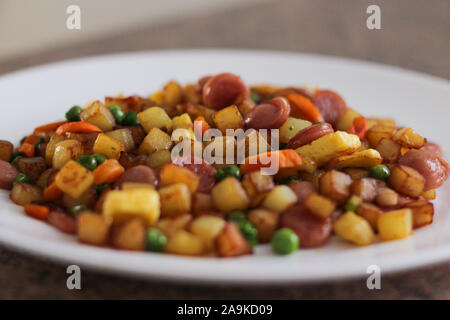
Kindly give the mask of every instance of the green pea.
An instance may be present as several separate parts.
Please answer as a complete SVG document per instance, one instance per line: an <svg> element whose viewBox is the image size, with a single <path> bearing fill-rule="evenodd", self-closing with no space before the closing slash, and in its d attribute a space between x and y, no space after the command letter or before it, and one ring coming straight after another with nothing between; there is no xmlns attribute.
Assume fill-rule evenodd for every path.
<svg viewBox="0 0 450 320"><path fill-rule="evenodd" d="M13 181L13 185L15 185L17 183L30 184L34 184L34 181L29 177L25 174L23 173L19 173L15 178Z"/></svg>
<svg viewBox="0 0 450 320"><path fill-rule="evenodd" d="M250 98L257 104L259 104L261 101L261 99L257 93L253 92L250 94Z"/></svg>
<svg viewBox="0 0 450 320"><path fill-rule="evenodd" d="M84 155L77 158L76 161L82 165L86 168L92 171L93 170L97 167L97 162L94 156L90 155Z"/></svg>
<svg viewBox="0 0 450 320"><path fill-rule="evenodd" d="M104 162L108 159L107 157L101 154L93 154L92 156L94 157L97 163L97 166L101 165Z"/></svg>
<svg viewBox="0 0 450 320"><path fill-rule="evenodd" d="M88 210L88 208L84 205L77 205L72 208L70 213L72 214L70 215L75 215L83 211Z"/></svg>
<svg viewBox="0 0 450 320"><path fill-rule="evenodd" d="M258 231L254 225L249 221L247 220L243 220L245 221L237 221L238 226L242 234L247 241L249 243L253 246L258 244Z"/></svg>
<svg viewBox="0 0 450 320"><path fill-rule="evenodd" d="M82 108L79 106L73 106L73 107L69 109L70 110L66 112L65 116L67 120L71 122L76 121L80 121L80 113L82 112Z"/></svg>
<svg viewBox="0 0 450 320"><path fill-rule="evenodd" d="M369 176L373 178L381 180L385 180L390 176L390 172L389 168L385 165L380 164L372 167L369 172Z"/></svg>
<svg viewBox="0 0 450 320"><path fill-rule="evenodd" d="M354 195L352 196L351 196L344 207L344 208L346 211L350 211L357 212L357 209L359 205L362 201L363 200L359 197Z"/></svg>
<svg viewBox="0 0 450 320"><path fill-rule="evenodd" d="M283 228L276 231L271 240L271 245L274 252L278 254L284 255L289 254L297 250L298 250L300 241L298 236L295 232L288 228Z"/></svg>
<svg viewBox="0 0 450 320"><path fill-rule="evenodd" d="M137 112L133 111L128 111L125 116L122 123L125 126L139 126L140 124L139 120L138 119Z"/></svg>
<svg viewBox="0 0 450 320"><path fill-rule="evenodd" d="M295 182L300 181L300 178L296 176L286 176L281 179L279 183L282 184L288 185L289 184Z"/></svg>
<svg viewBox="0 0 450 320"><path fill-rule="evenodd" d="M160 230L152 228L148 230L147 235L147 250L149 251L156 252L160 252L163 250L167 243L167 238Z"/></svg>
<svg viewBox="0 0 450 320"><path fill-rule="evenodd" d="M110 184L108 183L102 183L98 185L95 188L98 195L101 195L109 186L110 188Z"/></svg>
<svg viewBox="0 0 450 320"><path fill-rule="evenodd" d="M324 123L323 121L320 121L318 122L311 123L314 125Z"/></svg>
<svg viewBox="0 0 450 320"><path fill-rule="evenodd" d="M246 216L245 212L241 211L233 211L235 212L231 212L228 216L228 220L235 221L235 222L244 221L246 220Z"/></svg>
<svg viewBox="0 0 450 320"><path fill-rule="evenodd" d="M238 167L234 165L228 165L230 166L223 167L217 170L217 174L216 176L218 181L220 181L226 178L227 177L234 177L238 179L239 181L241 178L241 173Z"/></svg>
<svg viewBox="0 0 450 320"><path fill-rule="evenodd" d="M124 119L125 118L125 114L122 109L118 105L114 104L112 105L110 105L107 107L111 113L114 117L116 121L116 123L120 124Z"/></svg>

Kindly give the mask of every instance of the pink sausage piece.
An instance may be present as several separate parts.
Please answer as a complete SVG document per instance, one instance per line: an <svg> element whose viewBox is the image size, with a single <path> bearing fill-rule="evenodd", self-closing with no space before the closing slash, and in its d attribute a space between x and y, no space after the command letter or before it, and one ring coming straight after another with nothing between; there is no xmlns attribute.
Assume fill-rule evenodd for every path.
<svg viewBox="0 0 450 320"><path fill-rule="evenodd" d="M288 143L286 147L292 149L296 149L304 145L308 144L317 139L327 134L334 132L333 127L328 123L321 123L312 125L299 131Z"/></svg>
<svg viewBox="0 0 450 320"><path fill-rule="evenodd" d="M218 110L236 103L239 98L243 99L244 97L249 95L249 91L247 87L240 77L231 73L221 73L207 79L202 89L203 101L206 107L213 109Z"/></svg>
<svg viewBox="0 0 450 320"><path fill-rule="evenodd" d="M115 186L116 187L120 188L124 182L128 182L143 183L150 184L156 187L158 183L158 179L157 175L154 170L144 165L139 165L126 170L124 174L116 181Z"/></svg>
<svg viewBox="0 0 450 320"><path fill-rule="evenodd" d="M302 204L305 199L312 193L315 192L315 188L313 184L311 182L305 181L300 181L296 182L293 182L288 185L291 190L296 194L297 198L297 202L298 204Z"/></svg>
<svg viewBox="0 0 450 320"><path fill-rule="evenodd" d="M19 173L19 171L13 166L10 163L3 160L0 160L0 188L3 189L8 189L8 190L12 188L12 183L15 178Z"/></svg>
<svg viewBox="0 0 450 320"><path fill-rule="evenodd" d="M341 118L345 111L347 107L345 101L340 95L335 92L331 90L317 90L314 94L313 99L313 103L319 110L323 116L325 120L333 125Z"/></svg>
<svg viewBox="0 0 450 320"><path fill-rule="evenodd" d="M252 128L257 130L262 129L279 129L287 119L289 115L290 111L290 107L289 103L286 98L282 97L276 97L276 98L262 102L261 104L257 105L251 110L247 113L244 120L247 128Z"/></svg>
<svg viewBox="0 0 450 320"><path fill-rule="evenodd" d="M177 157L172 159L172 163L181 167L184 167L193 172L199 176L200 180L197 192L205 193L209 193L214 186L216 179L216 169L201 159L201 163L194 163L194 157L190 156L183 156L181 157Z"/></svg>

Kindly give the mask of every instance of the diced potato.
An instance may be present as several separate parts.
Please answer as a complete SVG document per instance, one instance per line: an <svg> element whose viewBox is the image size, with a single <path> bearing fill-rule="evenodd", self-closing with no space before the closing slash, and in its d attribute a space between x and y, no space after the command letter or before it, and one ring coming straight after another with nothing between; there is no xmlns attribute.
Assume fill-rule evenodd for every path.
<svg viewBox="0 0 450 320"><path fill-rule="evenodd" d="M187 112L191 117L191 119L195 119L199 116L203 116L210 126L214 125L212 118L215 112L214 110L203 106L198 104L188 104L187 103L185 112Z"/></svg>
<svg viewBox="0 0 450 320"><path fill-rule="evenodd" d="M355 135L342 131L336 131L336 132L325 135L315 140L311 143L298 148L296 151L303 157L308 157L318 164L320 166L326 163L332 159L343 155L350 154L357 150L361 145L359 137Z"/></svg>
<svg viewBox="0 0 450 320"><path fill-rule="evenodd" d="M359 215L365 219L371 226L374 231L377 231L377 224L378 218L384 213L381 209L374 205L369 203L368 203L363 202L358 205L357 210L358 215Z"/></svg>
<svg viewBox="0 0 450 320"><path fill-rule="evenodd" d="M426 191L425 190L422 194L422 197L427 200L434 200L436 197L436 193L435 189L431 189Z"/></svg>
<svg viewBox="0 0 450 320"><path fill-rule="evenodd" d="M210 212L215 211L215 208L213 203L211 194L201 193L198 192L192 195L192 211L194 214L198 214L204 212Z"/></svg>
<svg viewBox="0 0 450 320"><path fill-rule="evenodd" d="M244 121L242 116L238 108L234 105L230 106L222 109L216 112L213 116L213 120L216 127L224 134L226 133L226 129L235 129L244 128Z"/></svg>
<svg viewBox="0 0 450 320"><path fill-rule="evenodd" d="M310 173L314 173L317 169L317 163L310 158L309 157L305 157L303 156L302 158L303 162L304 163L296 168L299 171L304 171Z"/></svg>
<svg viewBox="0 0 450 320"><path fill-rule="evenodd" d="M17 162L17 167L19 171L25 174L29 177L34 181L38 180L40 176L47 168L46 162L45 162L44 158L40 157L32 157L30 158L20 158Z"/></svg>
<svg viewBox="0 0 450 320"><path fill-rule="evenodd" d="M304 120L292 117L288 117L288 118L284 124L280 127L279 138L281 143L287 143L300 131L310 126L311 126L312 123L306 120Z"/></svg>
<svg viewBox="0 0 450 320"><path fill-rule="evenodd" d="M285 210L292 205L297 202L297 197L293 190L288 187L289 186L283 185L278 185L271 190L267 195L262 203L263 207L275 212L281 212Z"/></svg>
<svg viewBox="0 0 450 320"><path fill-rule="evenodd" d="M405 238L411 235L413 226L412 213L410 208L403 209L386 212L379 217L377 223L379 235L381 240L386 241L401 239Z"/></svg>
<svg viewBox="0 0 450 320"><path fill-rule="evenodd" d="M157 191L149 189L130 189L128 190L113 190L107 193L103 206L103 214L106 218L110 219L115 223L120 223L127 220L132 217L136 217L140 218L150 226L154 225L160 217L160 199Z"/></svg>
<svg viewBox="0 0 450 320"><path fill-rule="evenodd" d="M201 238L198 236L188 232L184 230L179 230L171 237L169 239L167 243L165 251L169 253L180 255L195 256L200 256L204 254L206 250L205 245Z"/></svg>
<svg viewBox="0 0 450 320"><path fill-rule="evenodd" d="M11 191L10 197L13 202L19 205L23 206L30 203L34 201L43 200L43 195L42 190L37 186L28 184L16 183L13 187Z"/></svg>
<svg viewBox="0 0 450 320"><path fill-rule="evenodd" d="M66 163L77 158L83 154L83 145L79 141L73 140L65 140L56 144L54 154L52 158L52 166L57 169L61 169Z"/></svg>
<svg viewBox="0 0 450 320"><path fill-rule="evenodd" d="M336 124L336 128L337 130L348 131L353 122L356 118L361 117L361 115L353 109L347 107L344 113Z"/></svg>
<svg viewBox="0 0 450 320"><path fill-rule="evenodd" d="M363 218L357 215L353 211L348 211L340 216L333 224L333 229L336 234L342 238L346 240L354 243L361 246L372 244L375 240L375 235L371 227L367 221Z"/></svg>
<svg viewBox="0 0 450 320"><path fill-rule="evenodd" d="M370 168L375 165L382 163L382 158L377 150L371 149L367 149L362 151L356 152L350 155L346 155L335 158L331 160L328 164L328 168L333 169L340 169L352 167L361 168Z"/></svg>
<svg viewBox="0 0 450 320"><path fill-rule="evenodd" d="M163 90L163 95L164 103L169 106L171 107L175 107L177 105L182 102L183 96L183 90L179 83L178 83L174 81L169 81L165 86Z"/></svg>
<svg viewBox="0 0 450 320"><path fill-rule="evenodd" d="M161 218L158 222L156 226L159 230L163 232L168 238L172 237L177 231L182 230L186 230L189 224L191 223L192 219L192 215L188 214L184 214L176 217L169 217Z"/></svg>
<svg viewBox="0 0 450 320"><path fill-rule="evenodd" d="M131 151L135 148L135 145L132 134L130 130L126 128L122 129L118 129L113 131L107 132L106 133L108 136L118 141L124 146L126 152Z"/></svg>
<svg viewBox="0 0 450 320"><path fill-rule="evenodd" d="M395 133L392 139L396 142L400 144L402 146L408 148L415 148L417 149L423 147L425 143L425 139L414 131L413 129L409 128L402 128Z"/></svg>
<svg viewBox="0 0 450 320"><path fill-rule="evenodd" d="M390 139L393 135L395 131L395 127L384 126L380 125L376 125L368 130L367 137L369 144L372 148L376 148L381 139L385 138Z"/></svg>
<svg viewBox="0 0 450 320"><path fill-rule="evenodd" d="M78 229L77 227L78 240L84 243L90 244L92 245L103 246L107 244L109 239L110 223L101 215L86 211L81 213L78 217L77 221Z"/></svg>
<svg viewBox="0 0 450 320"><path fill-rule="evenodd" d="M235 210L243 210L248 207L250 202L248 197L245 191L240 182L236 179L232 177L228 177L216 184L213 188L211 192L213 202L216 208L220 210L221 212L228 213Z"/></svg>
<svg viewBox="0 0 450 320"><path fill-rule="evenodd" d="M188 85L187 83L183 89L183 91L186 102L196 104L200 103L202 99L202 96L197 89L197 85L192 83L189 83Z"/></svg>
<svg viewBox="0 0 450 320"><path fill-rule="evenodd" d="M349 175L354 180L358 180L363 178L368 177L369 173L370 172L366 169L356 168L345 168L343 171Z"/></svg>
<svg viewBox="0 0 450 320"><path fill-rule="evenodd" d="M55 135L52 135L48 143L47 144L45 155L45 158L47 165L52 165L52 160L55 152L56 146L59 142L66 140L67 140L65 136L62 136L54 134Z"/></svg>
<svg viewBox="0 0 450 320"><path fill-rule="evenodd" d="M195 140L195 135L193 130L192 129L178 128L179 129L174 129L174 130L171 135L171 140L175 142L176 143L182 142L184 139Z"/></svg>
<svg viewBox="0 0 450 320"><path fill-rule="evenodd" d="M46 170L40 175L40 176L36 182L36 183L40 188L44 189L53 182L56 175L59 170L57 169L51 168Z"/></svg>
<svg viewBox="0 0 450 320"><path fill-rule="evenodd" d="M281 89L279 86L268 85L266 84L261 84L257 85L251 86L251 92L255 92L259 97L263 98L267 98L271 96L277 91Z"/></svg>
<svg viewBox="0 0 450 320"><path fill-rule="evenodd" d="M165 150L169 150L172 146L173 142L171 141L171 137L166 133L158 128L152 128L144 139L139 148L139 154L147 154L149 155L158 151Z"/></svg>
<svg viewBox="0 0 450 320"><path fill-rule="evenodd" d="M425 180L423 176L413 168L401 165L396 165L391 169L391 173L388 180L391 186L397 191L405 195L413 197L418 197L423 193L424 189Z"/></svg>
<svg viewBox="0 0 450 320"><path fill-rule="evenodd" d="M401 147L400 152L400 153L402 156L409 151L410 151L410 149L405 147Z"/></svg>
<svg viewBox="0 0 450 320"><path fill-rule="evenodd" d="M121 186L122 191L123 190L136 189L149 189L154 190L155 188L155 186L151 184L147 183L129 182L123 182Z"/></svg>
<svg viewBox="0 0 450 320"><path fill-rule="evenodd" d="M259 205L263 199L267 192L274 188L274 184L272 176L268 175L262 175L260 171L255 171L245 174L242 180L242 184L250 200L250 207L255 207Z"/></svg>
<svg viewBox="0 0 450 320"><path fill-rule="evenodd" d="M395 120L388 118L367 118L368 126L369 129L375 126L381 126L395 128L397 127Z"/></svg>
<svg viewBox="0 0 450 320"><path fill-rule="evenodd" d="M160 198L161 202L161 216L178 216L190 212L191 208L191 194L187 185L183 183L176 183L159 189Z"/></svg>
<svg viewBox="0 0 450 320"><path fill-rule="evenodd" d="M11 157L14 150L14 147L12 143L8 141L4 140L0 140L0 160L2 160L8 162L11 160Z"/></svg>
<svg viewBox="0 0 450 320"><path fill-rule="evenodd" d="M359 197L363 200L365 201L372 202L375 198L377 195L377 191L378 183L375 179L371 178L364 178L356 180L352 183L351 188L351 193Z"/></svg>
<svg viewBox="0 0 450 320"><path fill-rule="evenodd" d="M160 105L164 103L164 98L163 91L161 90L157 90L150 95L150 99L155 102L155 103Z"/></svg>
<svg viewBox="0 0 450 320"><path fill-rule="evenodd" d="M409 203L406 207L410 209L412 213L413 225L414 229L430 224L433 222L434 211L434 207L432 203L425 200L420 200Z"/></svg>
<svg viewBox="0 0 450 320"><path fill-rule="evenodd" d="M186 184L192 194L196 191L199 184L200 179L195 173L188 169L180 167L176 165L172 164L167 164L161 169L160 176L160 184L162 187L174 184L181 183Z"/></svg>
<svg viewBox="0 0 450 320"><path fill-rule="evenodd" d="M318 189L320 184L320 178L325 174L325 170L319 169L311 173L304 171L299 171L299 175L302 180L308 181L312 183L316 189Z"/></svg>
<svg viewBox="0 0 450 320"><path fill-rule="evenodd" d="M76 199L80 197L86 190L90 188L94 181L93 173L77 162L72 160L71 160L65 164L58 173L55 178L55 183L58 188L65 193Z"/></svg>
<svg viewBox="0 0 450 320"><path fill-rule="evenodd" d="M163 166L171 161L171 152L168 150L161 150L151 154L148 159L147 162L150 167L156 170L160 170Z"/></svg>
<svg viewBox="0 0 450 320"><path fill-rule="evenodd" d="M336 206L335 202L331 200L316 193L312 193L304 200L303 204L309 211L310 213L319 218L324 219L329 218L335 210Z"/></svg>
<svg viewBox="0 0 450 320"><path fill-rule="evenodd" d="M120 156L120 152L125 151L125 147L122 143L115 139L105 134L99 134L96 139L94 143L93 150L94 153L102 154L111 159L118 159Z"/></svg>
<svg viewBox="0 0 450 320"><path fill-rule="evenodd" d="M214 242L216 237L220 234L222 230L225 226L226 222L224 219L217 217L209 215L204 215L197 218L190 224L189 231L193 234L199 237L204 243L205 248L207 252L211 252L214 248Z"/></svg>
<svg viewBox="0 0 450 320"><path fill-rule="evenodd" d="M164 129L164 131L170 132L172 128L172 120L167 114L165 110L159 107L152 107L142 112L138 113L138 118L143 128L148 132L153 128Z"/></svg>
<svg viewBox="0 0 450 320"><path fill-rule="evenodd" d="M109 110L109 109L104 106L102 102L98 101L94 101L88 105L84 108L80 115L80 119L95 125L103 131L111 131L115 124L115 119Z"/></svg>
<svg viewBox="0 0 450 320"><path fill-rule="evenodd" d="M334 170L330 170L320 177L319 185L320 193L329 198L335 201L339 204L344 204L350 196L350 186L353 182L350 176L342 172Z"/></svg>
<svg viewBox="0 0 450 320"><path fill-rule="evenodd" d="M133 218L113 230L111 240L113 247L124 250L141 251L145 250L146 244L146 225L141 219L137 218Z"/></svg>
<svg viewBox="0 0 450 320"><path fill-rule="evenodd" d="M381 206L394 206L398 204L399 199L399 195L393 190L389 188L383 187L381 187L377 189L377 195L375 199L376 203Z"/></svg>
<svg viewBox="0 0 450 320"><path fill-rule="evenodd" d="M188 113L184 113L183 115L177 116L172 119L172 128L173 130L182 128L184 129L188 129L193 130L193 123Z"/></svg>
<svg viewBox="0 0 450 320"><path fill-rule="evenodd" d="M392 163L396 162L399 156L400 156L401 146L396 142L390 139L386 138L382 138L378 143L377 147L376 148L379 152L384 161L388 163Z"/></svg>
<svg viewBox="0 0 450 320"><path fill-rule="evenodd" d="M96 202L97 198L97 191L92 188L90 188L87 190L77 198L74 198L69 195L65 193L63 196L62 201L64 205L65 208L70 212L73 208L74 207L79 205L83 205L88 208L93 208Z"/></svg>
<svg viewBox="0 0 450 320"><path fill-rule="evenodd" d="M262 208L258 208L250 211L247 216L248 220L255 226L258 231L259 241L262 243L266 243L270 241L272 237L278 226L279 218L279 213L273 212Z"/></svg>
<svg viewBox="0 0 450 320"><path fill-rule="evenodd" d="M221 257L232 257L239 256L252 253L252 247L245 239L239 229L235 222L228 222L227 223L220 233L216 238L215 243L215 247L217 254Z"/></svg>

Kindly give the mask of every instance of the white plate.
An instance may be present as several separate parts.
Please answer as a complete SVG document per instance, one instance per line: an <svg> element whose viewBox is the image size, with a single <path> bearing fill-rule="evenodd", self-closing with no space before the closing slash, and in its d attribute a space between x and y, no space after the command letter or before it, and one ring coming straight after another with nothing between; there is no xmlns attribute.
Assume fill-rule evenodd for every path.
<svg viewBox="0 0 450 320"><path fill-rule="evenodd" d="M411 126L427 137L449 148L450 86L448 81L391 67L330 57L272 52L215 50L209 51L187 50L136 53L95 57L52 64L14 73L0 78L1 108L5 123L0 128L0 138L16 142L36 125L63 118L67 109L75 104L83 105L89 101L121 93L146 95L159 88L169 80L174 79L182 82L193 81L204 75L227 71L240 74L247 83L273 83L283 85L308 85L334 89L345 97L348 104L365 114L396 118L400 124ZM324 247L316 250L303 250L286 257L273 256L268 246L258 247L256 255L233 259L193 258L147 253L132 253L83 245L45 224L25 216L21 208L10 203L7 192L0 193L0 242L31 254L106 272L116 272L132 276L182 281L217 283L287 283L328 280L364 276L369 265L378 265L383 273L397 271L450 260L450 241L449 188L448 184L438 191L435 222L430 226L417 230L409 239L357 248L334 239Z"/></svg>

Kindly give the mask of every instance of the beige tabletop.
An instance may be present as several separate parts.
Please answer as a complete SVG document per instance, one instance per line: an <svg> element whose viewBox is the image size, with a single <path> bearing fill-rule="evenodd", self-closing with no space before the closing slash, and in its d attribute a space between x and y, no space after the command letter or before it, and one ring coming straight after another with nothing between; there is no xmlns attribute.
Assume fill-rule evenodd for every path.
<svg viewBox="0 0 450 320"><path fill-rule="evenodd" d="M393 0L387 1L367 0L273 0L209 15L199 15L173 23L149 26L81 44L49 49L45 51L17 57L7 61L0 61L0 74L43 63L89 55L138 50L149 50L179 48L209 48L214 47L264 49L327 54L379 62L415 70L450 79L450 66L448 54L450 50L450 18L450 0ZM42 259L31 257L0 247L0 299L40 298L45 299L101 299L105 298L142 299L200 299L213 298L236 299L399 299L450 299L450 263L382 277L381 290L368 290L365 279L304 285L252 287L203 286L138 280L102 274L86 270L82 270L82 289L69 291L66 287L67 276L65 267ZM378 4L381 9L381 30L370 30L366 28L366 8L371 4Z"/></svg>

